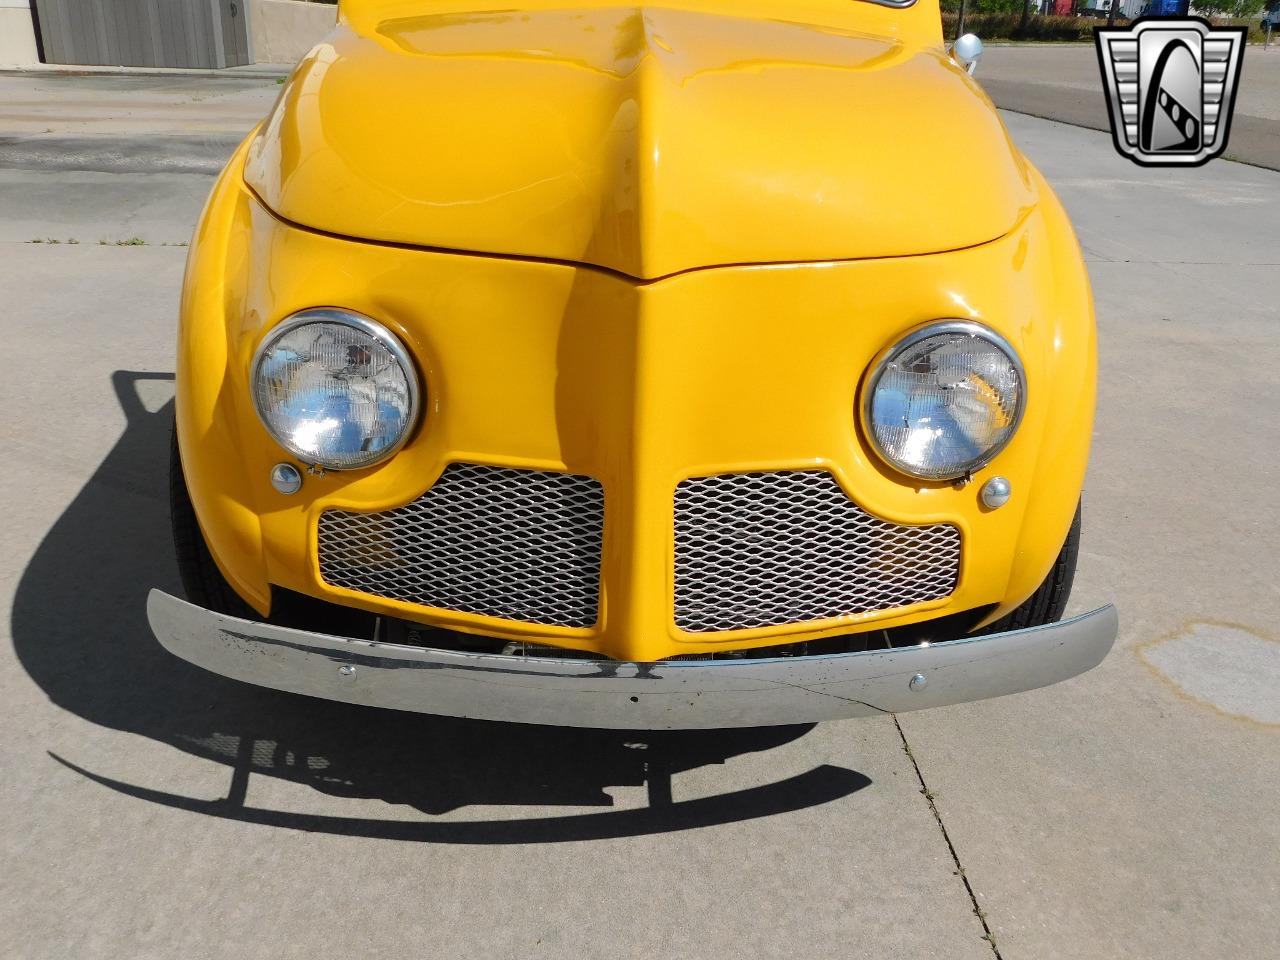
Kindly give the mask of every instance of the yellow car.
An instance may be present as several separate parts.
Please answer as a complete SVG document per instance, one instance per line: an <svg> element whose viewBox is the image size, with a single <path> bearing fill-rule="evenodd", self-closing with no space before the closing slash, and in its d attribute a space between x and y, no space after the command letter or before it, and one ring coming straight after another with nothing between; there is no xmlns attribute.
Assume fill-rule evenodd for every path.
<svg viewBox="0 0 1280 960"><path fill-rule="evenodd" d="M173 474L174 536L189 602L153 591L148 614L157 637L174 654L229 677L311 696L444 715L587 727L682 728L780 724L908 710L1028 690L1091 669L1113 645L1118 622L1111 606L1060 623L1074 571L1095 393L1095 328L1087 275L1069 222L1049 186L1012 143L993 105L969 76L980 44L944 47L937 0L667 0L651 7L592 0L518 0L497 10L479 0L343 0L335 30L297 65L269 116L238 149L215 186L192 241L181 306Z"/></svg>

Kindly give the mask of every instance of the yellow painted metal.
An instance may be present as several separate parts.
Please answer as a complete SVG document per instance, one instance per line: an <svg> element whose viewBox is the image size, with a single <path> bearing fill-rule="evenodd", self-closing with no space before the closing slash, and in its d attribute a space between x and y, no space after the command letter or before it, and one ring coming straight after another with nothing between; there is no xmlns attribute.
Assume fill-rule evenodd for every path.
<svg viewBox="0 0 1280 960"><path fill-rule="evenodd" d="M273 585L385 614L507 639L532 639L638 661L724 648L745 648L902 624L994 603L996 617L1026 598L1046 575L1069 527L1083 481L1091 429L1095 374L1094 325L1087 279L1071 228L1048 186L1027 166L1031 202L999 238L967 249L917 256L706 268L644 282L598 267L362 242L299 228L269 212L241 180L248 140L215 187L191 248L180 329L177 414L181 449L196 511L216 561L236 589L265 613ZM686 635L674 625L672 497L681 478L721 472L819 467L830 470L853 499L874 515L905 524L952 522L963 532L963 561L958 589L944 601L845 619L710 635ZM607 491L601 618L591 629L562 629L429 609L330 588L320 579L314 538L318 514L328 506L370 512L404 504L427 490L448 462L459 460L570 471L597 477ZM415 358L428 391L423 419L407 446L391 460L372 468L307 477L300 494L284 497L270 488L268 470L285 456L254 417L246 378L254 350L273 325L299 309L336 304L375 317L398 335ZM858 430L856 408L867 365L886 346L919 324L943 317L975 318L1006 336L1026 364L1027 414L1011 444L966 487L912 481L878 462ZM980 483L995 473L1009 477L1015 496L994 512L979 504ZM333 203L344 205L345 182L333 182Z"/></svg>
<svg viewBox="0 0 1280 960"><path fill-rule="evenodd" d="M348 0L338 27L299 64L249 155L246 180L271 209L294 223L342 235L432 247L595 264L645 280L712 265L904 256L970 247L1007 234L1035 201L1030 172L981 89L944 54L937 0L896 9L861 0L680 0L644 5L588 0L526 0L498 7L447 0Z"/></svg>

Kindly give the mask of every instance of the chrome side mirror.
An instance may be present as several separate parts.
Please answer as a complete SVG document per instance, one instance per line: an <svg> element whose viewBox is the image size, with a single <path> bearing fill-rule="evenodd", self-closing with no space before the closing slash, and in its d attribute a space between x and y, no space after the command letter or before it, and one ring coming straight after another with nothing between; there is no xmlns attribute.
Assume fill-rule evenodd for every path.
<svg viewBox="0 0 1280 960"><path fill-rule="evenodd" d="M972 75L975 71L984 51L982 42L975 34L967 33L958 38L953 44L949 51L952 60Z"/></svg>

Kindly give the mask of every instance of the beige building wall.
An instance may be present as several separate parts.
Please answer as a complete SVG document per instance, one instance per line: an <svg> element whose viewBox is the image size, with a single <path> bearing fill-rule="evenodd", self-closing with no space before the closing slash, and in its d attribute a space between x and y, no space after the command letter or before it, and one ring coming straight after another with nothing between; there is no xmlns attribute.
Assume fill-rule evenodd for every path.
<svg viewBox="0 0 1280 960"><path fill-rule="evenodd" d="M23 66L39 63L29 0L0 0L0 66Z"/></svg>
<svg viewBox="0 0 1280 960"><path fill-rule="evenodd" d="M299 0L251 0L250 38L253 61L260 63L295 63L331 30L336 21L336 5L303 2Z"/></svg>

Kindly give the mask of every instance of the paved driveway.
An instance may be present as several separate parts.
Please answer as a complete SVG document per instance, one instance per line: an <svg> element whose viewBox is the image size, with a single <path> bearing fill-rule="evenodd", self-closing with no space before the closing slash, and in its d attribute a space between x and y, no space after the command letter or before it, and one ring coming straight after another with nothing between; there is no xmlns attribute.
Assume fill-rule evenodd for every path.
<svg viewBox="0 0 1280 960"><path fill-rule="evenodd" d="M989 44L976 76L998 107L1104 131L1110 129L1096 51L1093 44ZM1246 46L1226 156L1274 170L1280 169L1280 41L1267 48L1257 45Z"/></svg>
<svg viewBox="0 0 1280 960"><path fill-rule="evenodd" d="M1001 700L879 720L730 733L644 735L520 728L381 712L291 697L210 676L162 652L142 616L148 588L178 589L167 529L165 462L171 412L174 314L188 235L218 159L278 91L270 81L0 78L0 332L11 353L0 390L10 461L0 478L6 521L0 528L0 718L0 818L0 954L17 958L660 957L1257 958L1280 956L1275 904L1280 901L1280 590L1276 587L1280 429L1280 310L1280 173L1218 161L1194 172L1145 171L1116 156L1104 134L1009 113L1010 132L1059 189L1076 223L1096 289L1101 335L1101 394L1074 611L1114 600L1123 611L1120 644L1099 669L1054 688Z"/></svg>

